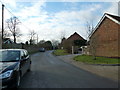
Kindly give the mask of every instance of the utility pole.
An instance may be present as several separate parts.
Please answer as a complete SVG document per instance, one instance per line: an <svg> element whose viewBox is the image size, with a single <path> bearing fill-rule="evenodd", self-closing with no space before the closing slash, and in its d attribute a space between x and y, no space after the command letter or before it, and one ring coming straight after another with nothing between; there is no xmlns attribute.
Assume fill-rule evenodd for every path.
<svg viewBox="0 0 120 90"><path fill-rule="evenodd" d="M4 5L2 3L2 39L3 41L4 29Z"/></svg>

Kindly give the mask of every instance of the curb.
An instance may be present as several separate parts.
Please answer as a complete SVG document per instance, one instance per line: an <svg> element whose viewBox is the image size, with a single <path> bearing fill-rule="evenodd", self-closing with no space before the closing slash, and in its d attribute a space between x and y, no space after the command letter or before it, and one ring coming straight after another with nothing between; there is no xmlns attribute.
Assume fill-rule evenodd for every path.
<svg viewBox="0 0 120 90"><path fill-rule="evenodd" d="M101 66L120 66L120 64L92 64L81 62L82 63L88 65Z"/></svg>
<svg viewBox="0 0 120 90"><path fill-rule="evenodd" d="M89 64L91 65L95 65L106 66L120 66L120 64Z"/></svg>

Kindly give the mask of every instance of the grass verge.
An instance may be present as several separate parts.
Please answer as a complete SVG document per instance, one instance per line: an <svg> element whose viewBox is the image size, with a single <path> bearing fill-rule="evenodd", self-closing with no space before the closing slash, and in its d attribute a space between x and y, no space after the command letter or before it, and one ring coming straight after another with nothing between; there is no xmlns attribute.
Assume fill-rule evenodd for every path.
<svg viewBox="0 0 120 90"><path fill-rule="evenodd" d="M78 55L80 56L76 56L75 55L74 60L82 62L89 64L120 64L119 60L118 62L119 59L111 58L100 57L96 57L96 60L93 59L93 56L83 55Z"/></svg>
<svg viewBox="0 0 120 90"><path fill-rule="evenodd" d="M54 51L53 50L53 55L59 56L62 55L66 55L70 54L66 52L68 51L59 49Z"/></svg>

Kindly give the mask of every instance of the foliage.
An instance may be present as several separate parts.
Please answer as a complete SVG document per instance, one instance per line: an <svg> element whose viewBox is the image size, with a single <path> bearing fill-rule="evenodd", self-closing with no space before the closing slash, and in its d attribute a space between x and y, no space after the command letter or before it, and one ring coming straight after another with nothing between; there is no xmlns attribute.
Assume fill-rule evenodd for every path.
<svg viewBox="0 0 120 90"><path fill-rule="evenodd" d="M50 41L41 40L38 44L39 47L43 47L47 50L51 50L53 47L52 46L52 42Z"/></svg>
<svg viewBox="0 0 120 90"><path fill-rule="evenodd" d="M67 55L70 54L66 52L68 51L59 49L54 51L53 50L53 54L57 56L63 55Z"/></svg>
<svg viewBox="0 0 120 90"><path fill-rule="evenodd" d="M54 39L50 42L52 42L53 49L54 49L58 48L59 42L58 40L54 40Z"/></svg>
<svg viewBox="0 0 120 90"><path fill-rule="evenodd" d="M44 47L48 50L51 50L52 49L52 45L51 41L47 41L44 43Z"/></svg>

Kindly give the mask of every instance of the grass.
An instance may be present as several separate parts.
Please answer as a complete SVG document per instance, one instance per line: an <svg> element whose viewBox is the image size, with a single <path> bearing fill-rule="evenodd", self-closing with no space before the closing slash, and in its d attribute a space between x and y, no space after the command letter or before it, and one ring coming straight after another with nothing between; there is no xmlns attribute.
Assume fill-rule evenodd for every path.
<svg viewBox="0 0 120 90"><path fill-rule="evenodd" d="M63 55L67 55L70 54L66 52L68 51L59 49L54 51L53 50L53 54L57 56Z"/></svg>
<svg viewBox="0 0 120 90"><path fill-rule="evenodd" d="M120 59L110 58L100 57L96 57L96 60L93 59L93 56L84 55L81 55L74 57L74 60L86 63L91 64L120 64L120 62L117 61Z"/></svg>

